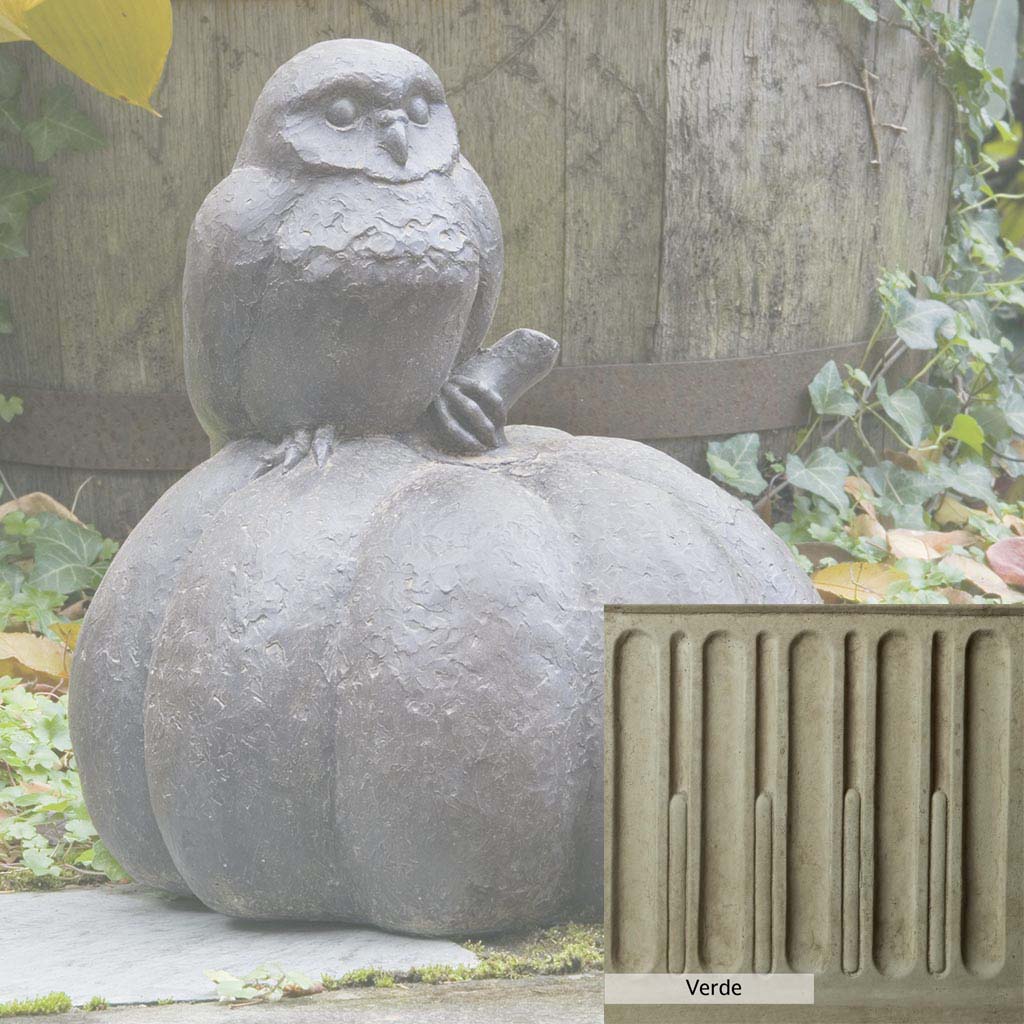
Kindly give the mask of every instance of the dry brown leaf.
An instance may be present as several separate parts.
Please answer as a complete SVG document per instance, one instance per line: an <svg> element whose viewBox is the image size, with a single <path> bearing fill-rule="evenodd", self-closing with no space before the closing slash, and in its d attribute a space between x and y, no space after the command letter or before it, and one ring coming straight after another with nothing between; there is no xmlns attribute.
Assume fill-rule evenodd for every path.
<svg viewBox="0 0 1024 1024"><path fill-rule="evenodd" d="M1007 514L1002 517L1002 523L1019 536L1024 536L1024 518L1011 514Z"/></svg>
<svg viewBox="0 0 1024 1024"><path fill-rule="evenodd" d="M68 508L49 495L43 492L33 492L0 505L0 521L10 513L17 510L22 512L27 516L35 516L44 512L49 512L78 524L82 523Z"/></svg>
<svg viewBox="0 0 1024 1024"><path fill-rule="evenodd" d="M966 556L953 554L943 558L940 565L952 567L961 571L967 581L981 593L1000 597L1006 603L1024 603L1024 594L1011 588L1000 576L987 566Z"/></svg>
<svg viewBox="0 0 1024 1024"><path fill-rule="evenodd" d="M977 512L968 506L947 494L943 498L933 517L940 525L947 525L964 526L969 520L970 515Z"/></svg>
<svg viewBox="0 0 1024 1024"><path fill-rule="evenodd" d="M937 589L937 593L947 598L948 602L952 605L969 605L974 603L970 595L965 592L965 591L950 587Z"/></svg>
<svg viewBox="0 0 1024 1024"><path fill-rule="evenodd" d="M30 633L0 633L0 673L56 685L66 683L69 669L69 660L64 643Z"/></svg>
<svg viewBox="0 0 1024 1024"><path fill-rule="evenodd" d="M859 513L852 520L849 531L852 536L864 538L873 541L879 541L885 547L886 539L886 530L874 517L865 513Z"/></svg>
<svg viewBox="0 0 1024 1024"><path fill-rule="evenodd" d="M812 583L821 594L859 603L884 600L890 584L906 580L907 576L903 572L883 563L859 562L845 562L818 570L812 576Z"/></svg>
<svg viewBox="0 0 1024 1024"><path fill-rule="evenodd" d="M909 557L929 561L939 558L955 546L981 546L981 540L976 533L967 530L941 531L925 531L906 529L893 529L886 532L886 540L890 551L895 558Z"/></svg>
<svg viewBox="0 0 1024 1024"><path fill-rule="evenodd" d="M848 476L844 483L844 490L866 513L877 518L877 511L870 498L875 497L875 493L869 483L862 478L855 476Z"/></svg>

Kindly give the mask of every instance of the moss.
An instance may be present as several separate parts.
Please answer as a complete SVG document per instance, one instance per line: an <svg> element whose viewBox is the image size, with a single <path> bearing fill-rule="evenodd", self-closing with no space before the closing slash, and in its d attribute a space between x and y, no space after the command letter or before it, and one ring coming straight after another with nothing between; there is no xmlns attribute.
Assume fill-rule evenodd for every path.
<svg viewBox="0 0 1024 1024"><path fill-rule="evenodd" d="M0 1003L0 1018L24 1015L36 1015L62 1013L72 1010L72 1002L68 995L62 992L53 992L46 995L27 1000L16 1000L8 1002Z"/></svg>
<svg viewBox="0 0 1024 1024"><path fill-rule="evenodd" d="M340 977L323 976L322 983L327 990L355 987L387 988L399 983L440 984L476 980L511 979L540 975L566 975L602 969L604 956L601 929L597 926L569 924L522 936L508 944L488 945L481 942L466 942L466 946L480 958L476 965L430 965L415 967L403 972L393 972L370 968L353 971Z"/></svg>
<svg viewBox="0 0 1024 1024"><path fill-rule="evenodd" d="M108 1009L109 1005L106 999L100 996L92 996L83 1008L87 1011L98 1011Z"/></svg>

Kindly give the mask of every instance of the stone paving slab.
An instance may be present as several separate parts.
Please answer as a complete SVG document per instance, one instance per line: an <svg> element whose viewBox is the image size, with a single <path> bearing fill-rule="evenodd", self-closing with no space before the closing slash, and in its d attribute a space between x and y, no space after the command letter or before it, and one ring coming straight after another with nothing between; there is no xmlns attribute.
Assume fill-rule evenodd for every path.
<svg viewBox="0 0 1024 1024"><path fill-rule="evenodd" d="M160 999L199 1000L216 998L205 970L222 969L241 975L261 964L272 963L299 970L317 980L323 972L337 976L361 967L403 970L420 964L475 964L476 956L454 942L398 936L373 930L326 924L239 921L214 913L193 901L168 899L135 886L106 886L59 891L0 894L0 1002L35 997L53 991L64 991L77 1006L93 996L103 996L110 1004L152 1002Z"/></svg>
<svg viewBox="0 0 1024 1024"><path fill-rule="evenodd" d="M75 1011L62 1015L14 1018L10 1024L513 1024L601 1024L603 1017L603 988L601 976L583 976L523 979L514 981L483 981L437 986L418 984L386 990L351 990L266 1004L232 1007L210 1003L122 1007L100 1012Z"/></svg>

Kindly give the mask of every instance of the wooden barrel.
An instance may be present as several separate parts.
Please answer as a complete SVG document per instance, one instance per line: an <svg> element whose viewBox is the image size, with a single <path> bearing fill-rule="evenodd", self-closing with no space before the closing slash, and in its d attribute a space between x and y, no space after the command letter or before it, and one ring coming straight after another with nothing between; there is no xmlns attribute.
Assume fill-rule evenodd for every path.
<svg viewBox="0 0 1024 1024"><path fill-rule="evenodd" d="M880 267L935 268L947 209L952 133L949 103L914 36L884 24L871 25L840 0L510 0L497 3L325 0L177 0L173 51L156 101L161 121L76 86L78 101L109 136L109 148L53 160L54 194L32 214L29 259L5 262L0 293L11 297L18 330L0 345L0 392L25 397L26 414L0 430L0 459L15 490L46 489L68 501L88 477L78 505L83 517L122 536L170 482L204 453L203 440L183 398L180 286L186 232L203 197L230 167L258 89L279 63L320 38L359 36L392 41L422 54L445 80L465 152L488 183L500 209L506 238L506 276L493 334L528 324L562 340L561 366L517 408L518 417L575 431L644 438L700 467L706 438L748 430L786 431L804 419L804 387L826 359L853 360L874 324L873 282ZM16 44L35 96L64 74L27 44ZM863 83L871 89L877 124L872 132Z"/></svg>

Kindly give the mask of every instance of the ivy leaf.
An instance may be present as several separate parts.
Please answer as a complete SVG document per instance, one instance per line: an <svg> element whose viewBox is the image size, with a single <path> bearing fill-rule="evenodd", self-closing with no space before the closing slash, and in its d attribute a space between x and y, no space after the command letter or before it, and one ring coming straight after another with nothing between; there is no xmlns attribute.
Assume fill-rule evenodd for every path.
<svg viewBox="0 0 1024 1024"><path fill-rule="evenodd" d="M898 506L918 506L946 489L946 483L931 478L922 473L906 470L887 460L873 466L864 466L862 473L878 496Z"/></svg>
<svg viewBox="0 0 1024 1024"><path fill-rule="evenodd" d="M817 374L809 386L808 390L813 408L819 415L832 415L846 417L854 415L858 407L856 399L844 390L842 378L834 360L829 360Z"/></svg>
<svg viewBox="0 0 1024 1024"><path fill-rule="evenodd" d="M0 168L0 258L16 258L28 255L22 236L30 208L43 200L52 186L52 178L26 174L9 168Z"/></svg>
<svg viewBox="0 0 1024 1024"><path fill-rule="evenodd" d="M1001 407L1008 426L1014 433L1024 435L1024 396L1015 390L1003 396Z"/></svg>
<svg viewBox="0 0 1024 1024"><path fill-rule="evenodd" d="M0 52L0 100L11 100L18 96L21 88L22 74L22 66L4 54Z"/></svg>
<svg viewBox="0 0 1024 1024"><path fill-rule="evenodd" d="M927 478L942 490L951 490L963 496L980 501L993 510L998 509L998 500L992 488L992 474L986 465L972 462L961 462L954 466L944 463L929 463L926 470Z"/></svg>
<svg viewBox="0 0 1024 1024"><path fill-rule="evenodd" d="M20 228L8 223L0 222L0 259L23 258L29 255L28 250L24 243Z"/></svg>
<svg viewBox="0 0 1024 1024"><path fill-rule="evenodd" d="M0 298L0 334L11 334L14 330L14 324L9 301L4 298Z"/></svg>
<svg viewBox="0 0 1024 1024"><path fill-rule="evenodd" d="M979 402L971 405L971 414L977 422L985 438L991 441L1000 441L1010 437L1012 433L1005 412L995 404Z"/></svg>
<svg viewBox="0 0 1024 1024"><path fill-rule="evenodd" d="M25 125L23 133L32 148L35 160L44 162L63 150L79 151L100 148L106 145L105 139L90 119L75 108L74 95L67 85L58 85L46 93L43 102L42 117Z"/></svg>
<svg viewBox="0 0 1024 1024"><path fill-rule="evenodd" d="M879 16L868 0L844 0L848 5L856 10L863 17L871 22L876 22Z"/></svg>
<svg viewBox="0 0 1024 1024"><path fill-rule="evenodd" d="M897 336L908 348L918 350L937 348L936 333L941 331L947 339L952 337L955 329L955 314L952 308L945 303L931 299L919 299L913 296L907 290L897 293L895 313L891 317Z"/></svg>
<svg viewBox="0 0 1024 1024"><path fill-rule="evenodd" d="M844 486L848 470L847 463L839 454L829 447L822 447L813 452L806 463L793 453L786 456L786 477L792 485L824 499L840 511L845 512L849 507L849 501Z"/></svg>
<svg viewBox="0 0 1024 1024"><path fill-rule="evenodd" d="M707 452L707 461L713 475L734 489L743 493L754 495L760 494L768 485L758 469L758 462L760 441L757 433L747 433L734 436L722 442L709 442Z"/></svg>
<svg viewBox="0 0 1024 1024"><path fill-rule="evenodd" d="M965 414L958 414L954 419L949 431L949 435L961 441L979 454L983 454L983 447L985 439L984 433L975 417Z"/></svg>
<svg viewBox="0 0 1024 1024"><path fill-rule="evenodd" d="M23 414L23 402L20 396L12 396L9 398L0 393L0 417L4 422L9 423L18 415Z"/></svg>
<svg viewBox="0 0 1024 1024"><path fill-rule="evenodd" d="M901 388L890 395L884 379L878 379L877 395L885 413L901 430L904 437L912 446L916 447L928 431L930 424L920 400L916 394L907 388Z"/></svg>
<svg viewBox="0 0 1024 1024"><path fill-rule="evenodd" d="M950 425L954 416L961 410L961 404L955 392L950 388L933 386L919 381L910 385L911 390L918 396L929 422L936 427L944 427Z"/></svg>
<svg viewBox="0 0 1024 1024"><path fill-rule="evenodd" d="M17 99L0 100L0 129L15 135L20 135L25 125L25 119L20 110Z"/></svg>
<svg viewBox="0 0 1024 1024"><path fill-rule="evenodd" d="M34 589L59 593L66 596L79 591L97 586L102 576L102 568L96 564L102 561L105 549L103 539L97 531L49 513L39 515L40 527L33 536L35 563L27 581Z"/></svg>

